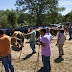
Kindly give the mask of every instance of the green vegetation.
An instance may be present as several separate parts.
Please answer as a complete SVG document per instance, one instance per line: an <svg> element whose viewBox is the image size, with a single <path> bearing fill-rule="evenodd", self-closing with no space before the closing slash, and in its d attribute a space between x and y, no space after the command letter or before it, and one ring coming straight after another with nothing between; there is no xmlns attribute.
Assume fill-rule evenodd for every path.
<svg viewBox="0 0 72 72"><path fill-rule="evenodd" d="M51 24L59 23L66 22L71 22L72 24L72 19L71 21L72 17L72 11L66 15L64 16L62 16L62 14L60 12L66 9L63 7L59 8L58 5L58 0L17 0L15 5L17 9L18 10L11 10L11 11L7 9L6 11L2 10L0 10L0 27L5 28L12 27L12 28L16 27L20 27L25 25L38 26L43 26Z"/></svg>

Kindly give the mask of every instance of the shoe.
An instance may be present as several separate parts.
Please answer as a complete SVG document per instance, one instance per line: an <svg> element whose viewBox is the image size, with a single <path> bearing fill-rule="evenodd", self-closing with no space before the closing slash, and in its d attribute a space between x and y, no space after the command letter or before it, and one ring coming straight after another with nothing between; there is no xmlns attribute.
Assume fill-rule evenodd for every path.
<svg viewBox="0 0 72 72"><path fill-rule="evenodd" d="M64 55L63 53L62 55Z"/></svg>
<svg viewBox="0 0 72 72"><path fill-rule="evenodd" d="M68 39L71 40L71 38Z"/></svg>
<svg viewBox="0 0 72 72"><path fill-rule="evenodd" d="M35 54L36 52L37 51L33 51L32 54Z"/></svg>
<svg viewBox="0 0 72 72"><path fill-rule="evenodd" d="M59 56L60 59L62 56Z"/></svg>
<svg viewBox="0 0 72 72"><path fill-rule="evenodd" d="M49 69L49 72L52 70L50 69Z"/></svg>
<svg viewBox="0 0 72 72"><path fill-rule="evenodd" d="M22 50L22 47L21 47L18 49Z"/></svg>

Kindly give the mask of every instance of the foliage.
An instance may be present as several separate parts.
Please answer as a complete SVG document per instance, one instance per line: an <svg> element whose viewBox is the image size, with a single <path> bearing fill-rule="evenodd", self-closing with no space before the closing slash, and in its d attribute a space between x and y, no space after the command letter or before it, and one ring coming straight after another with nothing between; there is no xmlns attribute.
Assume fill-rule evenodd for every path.
<svg viewBox="0 0 72 72"><path fill-rule="evenodd" d="M63 11L65 8L62 7L60 8L57 7L57 2L56 2L56 5L54 6L55 3L54 4L52 4L53 6L51 6L51 3L49 3L48 1L55 1L55 0L45 0L45 2L43 0L25 0L26 1L26 4L25 5L26 5L26 8L24 8L22 9L23 11L21 11L21 9L18 8L19 9L19 11L18 10L12 10L11 11L9 10L8 9L5 12L4 10L0 10L0 27L4 28L13 27L14 28L14 27L20 27L25 25L31 25L31 26L41 26L42 25L42 26L48 25L48 24L54 24L54 23L71 22L72 23L72 20L71 19L72 19L72 11L65 15L65 16L62 16L62 14L60 13L60 11ZM23 7L24 5L23 5L25 3L18 5L17 6ZM25 13L23 11L27 10L27 12ZM17 1L22 1L22 0L17 0ZM47 2L48 4L44 3ZM29 5L26 5L26 4L29 4ZM30 5L30 8L28 7ZM34 1L36 1L35 3ZM32 4L30 5L30 3ZM28 3L28 2L30 2ZM31 6L31 5L33 5ZM47 8L46 7L47 6ZM48 8L48 7L50 7ZM57 0L56 0L57 1ZM32 3L31 2L32 2ZM33 3L34 2L34 3ZM45 5L46 4L46 5ZM49 5L50 5L50 6ZM53 6L54 6L54 7ZM27 9L26 9L27 8Z"/></svg>
<svg viewBox="0 0 72 72"><path fill-rule="evenodd" d="M64 18L64 22L71 22L72 24L72 10L71 12L65 15Z"/></svg>
<svg viewBox="0 0 72 72"><path fill-rule="evenodd" d="M0 13L0 26L3 28L10 26L8 25L7 16L4 11L5 10L1 10Z"/></svg>
<svg viewBox="0 0 72 72"><path fill-rule="evenodd" d="M14 29L15 25L17 19L16 14L14 11L11 11L8 16L8 21L12 26Z"/></svg>
<svg viewBox="0 0 72 72"><path fill-rule="evenodd" d="M26 12L24 11L28 11L28 13L33 14L31 15L36 16L36 25L42 25L43 22L42 21L45 13L46 14L49 12L51 12L51 10L55 10L57 8L58 0L17 0L16 3L17 9L22 9L22 11Z"/></svg>

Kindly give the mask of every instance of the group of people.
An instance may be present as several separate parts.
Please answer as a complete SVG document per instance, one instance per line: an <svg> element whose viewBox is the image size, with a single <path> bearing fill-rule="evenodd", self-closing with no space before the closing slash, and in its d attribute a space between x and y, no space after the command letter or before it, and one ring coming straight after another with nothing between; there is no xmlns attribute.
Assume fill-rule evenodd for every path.
<svg viewBox="0 0 72 72"><path fill-rule="evenodd" d="M47 72L51 71L50 59L51 53L51 46L52 34L51 36L50 31L47 27L47 29L41 29L40 32L40 37L38 39L39 44L40 42L41 48L42 60L43 66L44 70L43 68L44 71L42 72ZM64 55L63 46L66 39L66 38L64 34L64 30L59 30L58 39L57 40L57 44L55 45L58 45L59 53L59 57L62 57ZM25 35L27 35L31 34L30 45L33 51L32 53L36 53L35 47L36 37L36 32L31 28L30 32L31 30L31 32L27 34Z"/></svg>
<svg viewBox="0 0 72 72"><path fill-rule="evenodd" d="M41 29L40 32L40 38L39 36L38 41L41 46L42 61L44 69L43 68L44 71L42 72L47 72L51 71L50 57L51 55L51 46L52 34L51 36L50 32L48 28L46 29ZM5 70L7 72L9 72L10 69L12 71L10 72L14 72L14 68L12 62L11 56L11 52L10 47L11 49L10 40L11 40L10 37L4 34L3 30L0 30L0 55L3 66L4 64ZM59 57L63 57L61 56L64 55L63 48L64 43L66 39L66 38L64 34L64 30L60 30L58 35L57 44L55 45L58 45L59 53ZM30 45L32 49L33 52L31 53L34 54L36 53L35 45L36 43L36 31L33 30L33 28L30 28L30 33L26 34L23 35L31 35L30 40Z"/></svg>

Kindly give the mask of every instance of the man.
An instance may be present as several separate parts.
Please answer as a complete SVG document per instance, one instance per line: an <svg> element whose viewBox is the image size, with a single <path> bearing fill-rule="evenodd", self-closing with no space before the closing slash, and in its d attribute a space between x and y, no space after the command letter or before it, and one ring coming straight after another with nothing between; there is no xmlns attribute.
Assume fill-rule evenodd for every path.
<svg viewBox="0 0 72 72"><path fill-rule="evenodd" d="M41 42L41 47L42 59L43 64L44 68L44 71L42 72L49 72L51 69L50 61L51 51L51 47L50 42L51 44L49 35L46 34L46 29L42 29L41 28L40 33L42 37L41 40L40 44ZM40 42L40 39L39 40Z"/></svg>
<svg viewBox="0 0 72 72"><path fill-rule="evenodd" d="M72 38L72 26L70 25L69 29L68 27L69 32L69 36L70 36L69 40L71 40Z"/></svg>
<svg viewBox="0 0 72 72"><path fill-rule="evenodd" d="M9 68L11 71L12 72L14 72L14 68L12 62L10 49L10 37L4 34L4 32L1 28L0 33L0 55L3 66L4 64L5 72L9 72Z"/></svg>
<svg viewBox="0 0 72 72"><path fill-rule="evenodd" d="M64 34L64 30L60 30L60 31L58 35L57 43L56 46L58 47L59 51L59 57L62 57L64 55L63 46L66 39L66 38Z"/></svg>
<svg viewBox="0 0 72 72"><path fill-rule="evenodd" d="M31 35L30 40L30 45L33 51L32 54L36 53L35 47L36 39L36 32L32 29L34 28L30 28L30 33L24 35Z"/></svg>

